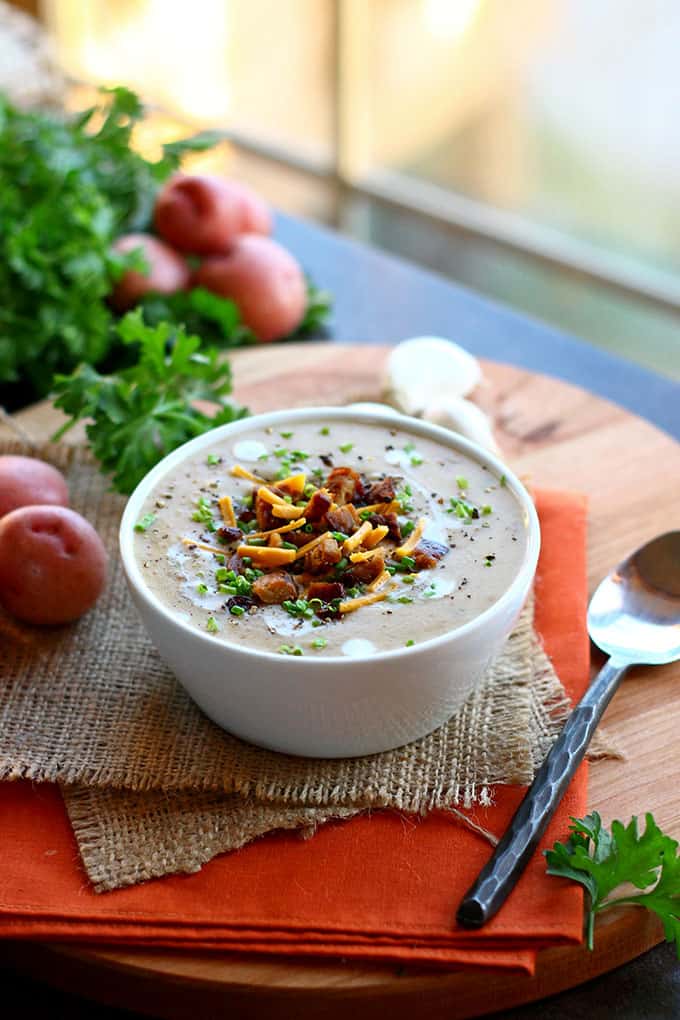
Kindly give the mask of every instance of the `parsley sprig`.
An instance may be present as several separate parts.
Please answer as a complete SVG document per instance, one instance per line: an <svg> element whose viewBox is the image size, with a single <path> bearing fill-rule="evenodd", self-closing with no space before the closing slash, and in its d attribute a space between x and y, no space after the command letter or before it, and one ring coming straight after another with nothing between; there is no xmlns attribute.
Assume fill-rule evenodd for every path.
<svg viewBox="0 0 680 1020"><path fill-rule="evenodd" d="M572 818L571 835L566 843L556 842L551 850L545 851L548 874L570 879L583 885L589 895L586 905L586 933L588 948L593 949L595 916L611 906L637 905L648 908L662 920L667 941L676 943L680 960L680 858L677 841L662 832L650 812L645 815L645 830L639 834L637 817L633 817L626 827L619 821L613 821L610 832L603 826L600 815L595 812L581 819ZM624 883L643 891L636 895L611 896Z"/></svg>
<svg viewBox="0 0 680 1020"><path fill-rule="evenodd" d="M203 349L199 338L164 323L152 328L145 324L139 309L121 319L118 330L122 342L131 348L134 360L127 368L110 375L102 375L89 364L83 364L70 375L57 376L55 382L56 406L70 416L70 420L52 437L56 441L80 419L90 419L86 432L93 452L103 470L112 474L114 489L129 494L145 474L169 452L186 441L215 427L245 416L246 410L226 400L232 389L230 368L215 348ZM199 399L218 405L217 413L210 417L194 405Z"/></svg>

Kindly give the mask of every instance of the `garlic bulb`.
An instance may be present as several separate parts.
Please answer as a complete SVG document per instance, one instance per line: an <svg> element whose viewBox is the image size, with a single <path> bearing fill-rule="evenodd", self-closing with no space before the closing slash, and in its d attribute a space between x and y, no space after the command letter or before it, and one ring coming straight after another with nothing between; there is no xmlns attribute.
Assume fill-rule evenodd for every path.
<svg viewBox="0 0 680 1020"><path fill-rule="evenodd" d="M475 404L461 397L457 397L446 400L432 403L425 409L424 419L465 436L491 452L499 453L499 449L493 434L489 417Z"/></svg>
<svg viewBox="0 0 680 1020"><path fill-rule="evenodd" d="M393 349L388 358L384 383L385 397L400 410L414 416L422 415L429 404L451 398L463 397L474 389L481 379L481 371L479 361L457 344L440 337L417 337L402 342Z"/></svg>

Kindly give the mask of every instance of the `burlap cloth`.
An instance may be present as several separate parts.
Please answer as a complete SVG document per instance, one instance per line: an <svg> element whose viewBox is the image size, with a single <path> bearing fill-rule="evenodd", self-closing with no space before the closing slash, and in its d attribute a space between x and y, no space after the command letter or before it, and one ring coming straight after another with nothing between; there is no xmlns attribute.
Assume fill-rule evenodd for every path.
<svg viewBox="0 0 680 1020"><path fill-rule="evenodd" d="M111 493L85 448L48 445L31 448L18 441L3 441L0 453L30 453L53 463L67 475L73 507L86 516L98 530L111 555L109 582L95 609L73 626L48 630L27 627L0 615L0 778L58 782L64 786L65 799L88 873L99 889L108 889L175 871L194 871L218 852L233 849L274 828L313 828L330 817L345 817L367 807L387 807L412 813L489 802L494 783L528 783L570 709L565 693L533 630L531 603L526 606L503 651L459 713L438 731L403 748L359 759L319 760L285 756L248 745L213 725L186 695L148 641L128 594L117 551L117 532L124 499Z"/></svg>

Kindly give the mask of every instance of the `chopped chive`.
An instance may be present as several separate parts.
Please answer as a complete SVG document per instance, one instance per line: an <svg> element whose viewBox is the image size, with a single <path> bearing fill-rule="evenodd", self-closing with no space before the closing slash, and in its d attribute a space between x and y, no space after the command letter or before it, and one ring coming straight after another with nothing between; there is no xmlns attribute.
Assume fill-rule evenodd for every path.
<svg viewBox="0 0 680 1020"><path fill-rule="evenodd" d="M330 428L325 426L320 429L320 434L324 436L328 436L330 433Z"/></svg>
<svg viewBox="0 0 680 1020"><path fill-rule="evenodd" d="M267 541L265 538L259 538L253 537L248 540L248 544L258 547L266 545Z"/></svg>
<svg viewBox="0 0 680 1020"><path fill-rule="evenodd" d="M354 443L350 442L339 445L339 450L343 453L349 453L353 449Z"/></svg>
<svg viewBox="0 0 680 1020"><path fill-rule="evenodd" d="M415 524L411 521L406 521L404 525L400 527L402 538L406 538L415 530Z"/></svg>
<svg viewBox="0 0 680 1020"><path fill-rule="evenodd" d="M233 572L226 569L226 567L223 567L215 571L215 578L216 582L221 583L227 581L230 575L233 575Z"/></svg>
<svg viewBox="0 0 680 1020"><path fill-rule="evenodd" d="M323 621L316 619L312 621L312 627L316 628L320 627L324 625Z"/></svg>
<svg viewBox="0 0 680 1020"><path fill-rule="evenodd" d="M234 616L239 617L245 614L245 608L241 606L237 605L232 605L229 609L230 614Z"/></svg>
<svg viewBox="0 0 680 1020"><path fill-rule="evenodd" d="M415 444L410 441L405 444L404 448L404 452L409 453L413 452L415 449Z"/></svg>
<svg viewBox="0 0 680 1020"><path fill-rule="evenodd" d="M222 459L219 455L213 453L209 453L206 459L206 463L211 466L221 463Z"/></svg>
<svg viewBox="0 0 680 1020"><path fill-rule="evenodd" d="M286 458L289 456L289 452L287 448L279 447L273 451L275 457L280 458Z"/></svg>
<svg viewBox="0 0 680 1020"><path fill-rule="evenodd" d="M403 604L409 604L413 602L413 598L406 596L399 596L393 601Z"/></svg>
<svg viewBox="0 0 680 1020"><path fill-rule="evenodd" d="M242 556L242 561L243 565L248 566L250 566L252 562L252 558L247 556Z"/></svg>
<svg viewBox="0 0 680 1020"><path fill-rule="evenodd" d="M219 629L217 622L213 616L209 616L206 622L206 629L211 633L216 633Z"/></svg>
<svg viewBox="0 0 680 1020"><path fill-rule="evenodd" d="M265 453L258 456L258 461L264 461L268 459L269 457L269 453Z"/></svg>
<svg viewBox="0 0 680 1020"><path fill-rule="evenodd" d="M208 592L208 588L206 584L201 582L196 585L196 591L200 594L205 594Z"/></svg>
<svg viewBox="0 0 680 1020"><path fill-rule="evenodd" d="M225 565L226 559L225 554L215 553L213 555L216 562L221 565Z"/></svg>
<svg viewBox="0 0 680 1020"><path fill-rule="evenodd" d="M284 432L280 432L280 436L285 439L289 439L294 435L293 431L286 431Z"/></svg>
<svg viewBox="0 0 680 1020"><path fill-rule="evenodd" d="M144 532L156 521L156 515L152 513L146 513L134 526L134 530L137 532Z"/></svg>
<svg viewBox="0 0 680 1020"><path fill-rule="evenodd" d="M499 480L499 482L500 486L505 487L507 484L507 478L505 474L502 474Z"/></svg>
<svg viewBox="0 0 680 1020"><path fill-rule="evenodd" d="M349 560L344 556L337 564L334 569L334 572L336 576L343 572L349 565Z"/></svg>
<svg viewBox="0 0 680 1020"><path fill-rule="evenodd" d="M284 495L283 500L287 503L291 505L292 505L293 501L293 497L290 495Z"/></svg>
<svg viewBox="0 0 680 1020"><path fill-rule="evenodd" d="M360 511L359 516L362 521L366 521L367 520L372 516L373 516L373 511Z"/></svg>
<svg viewBox="0 0 680 1020"><path fill-rule="evenodd" d="M405 647L410 647L414 646L415 642L413 639L409 639L405 644Z"/></svg>
<svg viewBox="0 0 680 1020"><path fill-rule="evenodd" d="M300 656L304 654L303 649L299 646L281 645L278 650L281 654Z"/></svg>
<svg viewBox="0 0 680 1020"><path fill-rule="evenodd" d="M467 478L459 474L456 478L456 483L459 489L463 490L467 489L469 483Z"/></svg>
<svg viewBox="0 0 680 1020"><path fill-rule="evenodd" d="M307 483L304 488L303 494L308 500L312 497L316 491L316 487L311 483Z"/></svg>
<svg viewBox="0 0 680 1020"><path fill-rule="evenodd" d="M403 583L411 585L415 582L416 578L416 574L408 574L402 578Z"/></svg>
<svg viewBox="0 0 680 1020"><path fill-rule="evenodd" d="M321 649L327 646L327 642L324 638L318 638L311 641L311 647L315 649Z"/></svg>
<svg viewBox="0 0 680 1020"><path fill-rule="evenodd" d="M410 456L410 462L412 466L420 466L423 462L423 457L418 453L412 453Z"/></svg>
<svg viewBox="0 0 680 1020"><path fill-rule="evenodd" d="M304 532L309 534L313 532L313 525L311 524L305 524L302 529Z"/></svg>
<svg viewBox="0 0 680 1020"><path fill-rule="evenodd" d="M416 563L415 558L408 556L403 556L395 565L396 570L406 573L411 573L415 569Z"/></svg>
<svg viewBox="0 0 680 1020"><path fill-rule="evenodd" d="M394 576L397 570L397 567L393 565L387 565L386 568L385 568L390 575Z"/></svg>
<svg viewBox="0 0 680 1020"><path fill-rule="evenodd" d="M281 548L291 550L296 550L297 546L292 543L283 541Z"/></svg>
<svg viewBox="0 0 680 1020"><path fill-rule="evenodd" d="M331 532L331 535L337 542L342 543L347 540L348 536L344 533L337 531L333 531L335 532Z"/></svg>
<svg viewBox="0 0 680 1020"><path fill-rule="evenodd" d="M492 508L490 505L486 504L481 507L481 514L485 516L489 516L492 512Z"/></svg>

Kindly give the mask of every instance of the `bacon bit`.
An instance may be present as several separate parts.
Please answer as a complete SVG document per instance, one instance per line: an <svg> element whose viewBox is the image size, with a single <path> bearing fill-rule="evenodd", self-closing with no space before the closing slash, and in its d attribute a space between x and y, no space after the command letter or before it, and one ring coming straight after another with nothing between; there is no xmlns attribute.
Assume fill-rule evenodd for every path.
<svg viewBox="0 0 680 1020"><path fill-rule="evenodd" d="M390 580L391 576L387 570L383 570L371 583L367 585L367 591L372 592L377 590Z"/></svg>
<svg viewBox="0 0 680 1020"><path fill-rule="evenodd" d="M324 534L321 538L322 540L311 549L305 556L305 569L312 574L319 574L325 572L342 560L342 551L340 546L337 541L328 534Z"/></svg>
<svg viewBox="0 0 680 1020"><path fill-rule="evenodd" d="M224 547L220 548L186 537L181 539L182 543L188 546L195 547L205 551L217 554L224 555L225 551Z"/></svg>
<svg viewBox="0 0 680 1020"><path fill-rule="evenodd" d="M243 540L243 532L237 527L223 527L218 528L217 532L218 538L225 544L230 544L231 542Z"/></svg>
<svg viewBox="0 0 680 1020"><path fill-rule="evenodd" d="M305 507L296 507L286 503L281 504L276 504L272 506L272 515L276 518L288 520L302 518L305 514Z"/></svg>
<svg viewBox="0 0 680 1020"><path fill-rule="evenodd" d="M338 467L331 470L326 481L326 486L338 504L344 504L352 502L354 498L362 498L364 494L364 487L360 476L354 469L347 467Z"/></svg>
<svg viewBox="0 0 680 1020"><path fill-rule="evenodd" d="M372 525L366 520L357 531L343 542L343 552L346 554L350 553L361 545L365 537L372 532Z"/></svg>
<svg viewBox="0 0 680 1020"><path fill-rule="evenodd" d="M373 514L368 518L370 522L376 530L380 527L387 526L389 537L393 539L400 544L402 540L402 536L398 518L396 513L390 513L386 514Z"/></svg>
<svg viewBox="0 0 680 1020"><path fill-rule="evenodd" d="M382 502L390 502L394 499L396 492L396 481L392 476L388 476L381 480L371 485L367 494L367 499L371 502L375 503Z"/></svg>
<svg viewBox="0 0 680 1020"><path fill-rule="evenodd" d="M427 523L426 518L420 518L414 530L402 545L395 549L394 555L400 558L410 554L418 544L422 536Z"/></svg>
<svg viewBox="0 0 680 1020"><path fill-rule="evenodd" d="M263 479L247 470L240 465L237 464L232 467L230 472L232 476L246 479L261 485L267 485L267 481Z"/></svg>
<svg viewBox="0 0 680 1020"><path fill-rule="evenodd" d="M374 592L356 597L340 603L339 608L339 612L343 614L355 611L360 608L384 600L390 592L388 590L383 592ZM392 590L398 586L394 585L390 590Z"/></svg>
<svg viewBox="0 0 680 1020"><path fill-rule="evenodd" d="M415 561L415 568L417 571L434 568L439 560L443 558L449 551L449 547L445 545L432 540L422 539L413 552L413 557Z"/></svg>
<svg viewBox="0 0 680 1020"><path fill-rule="evenodd" d="M331 508L326 514L326 523L329 530L338 531L348 535L352 534L360 527L361 523L356 510L353 504L349 503L341 507Z"/></svg>
<svg viewBox="0 0 680 1020"><path fill-rule="evenodd" d="M372 549L388 535L389 531L389 527L386 525L379 525L378 527L374 527L372 532L366 536L363 543L366 548Z"/></svg>
<svg viewBox="0 0 680 1020"><path fill-rule="evenodd" d="M268 537L273 534L282 534L291 532L304 526L306 522L305 518L303 517L296 520L291 521L288 523L267 531L252 533L248 534L248 538L261 538Z"/></svg>
<svg viewBox="0 0 680 1020"><path fill-rule="evenodd" d="M309 585L306 596L308 600L319 599L326 603L330 602L334 599L343 597L345 593L343 584L339 582L324 582L314 581Z"/></svg>
<svg viewBox="0 0 680 1020"><path fill-rule="evenodd" d="M296 559L299 559L312 549L326 536L324 533L318 535L302 546L297 550Z"/></svg>
<svg viewBox="0 0 680 1020"><path fill-rule="evenodd" d="M295 550L257 546L242 545L238 547L237 554L241 557L249 557L256 566L272 567L292 563L296 558Z"/></svg>
<svg viewBox="0 0 680 1020"><path fill-rule="evenodd" d="M281 489L294 496L301 496L304 490L306 482L306 474L302 473L298 473L276 482L277 488Z"/></svg>
<svg viewBox="0 0 680 1020"><path fill-rule="evenodd" d="M304 514L307 520L314 522L320 521L330 509L332 504L332 499L329 493L324 489L319 489L313 494L304 510Z"/></svg>
<svg viewBox="0 0 680 1020"><path fill-rule="evenodd" d="M367 559L353 564L346 576L348 584L366 584L374 580L384 570L384 558L381 550L377 550Z"/></svg>
<svg viewBox="0 0 680 1020"><path fill-rule="evenodd" d="M224 523L232 527L236 527L236 520L232 501L230 495L226 495L219 498L218 503Z"/></svg>
<svg viewBox="0 0 680 1020"><path fill-rule="evenodd" d="M262 602L266 604L280 604L289 599L297 599L297 588L292 577L286 571L274 571L256 579L252 584L252 593Z"/></svg>

